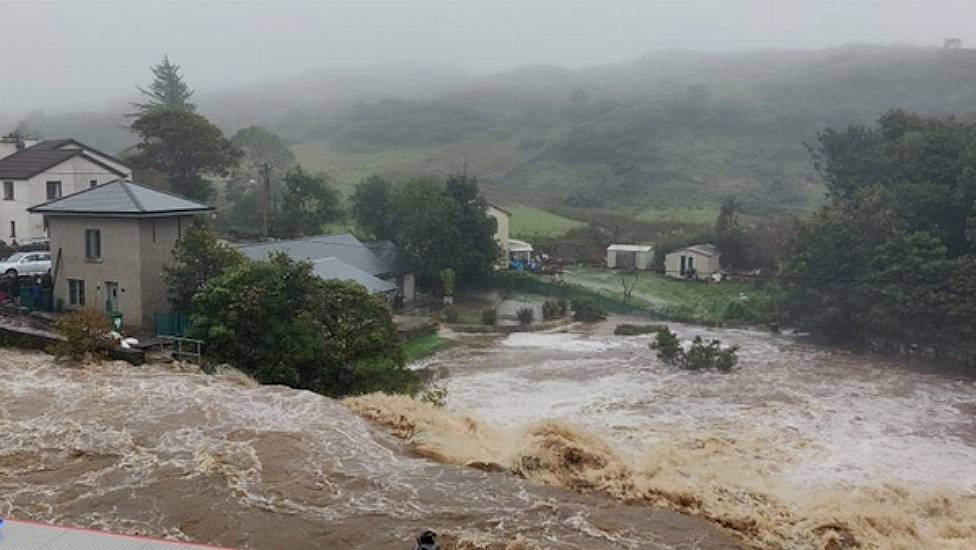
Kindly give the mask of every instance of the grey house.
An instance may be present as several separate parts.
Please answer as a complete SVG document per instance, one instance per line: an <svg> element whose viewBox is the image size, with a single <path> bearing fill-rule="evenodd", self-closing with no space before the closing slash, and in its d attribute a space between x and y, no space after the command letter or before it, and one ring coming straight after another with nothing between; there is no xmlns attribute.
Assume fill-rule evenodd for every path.
<svg viewBox="0 0 976 550"><path fill-rule="evenodd" d="M211 212L212 208L183 198L144 187L127 180L116 180L29 208L30 213L43 215L49 228L55 301L60 300L66 309L93 308L122 313L124 325L130 329L151 328L155 313L168 311L169 307L162 267L171 261L172 250L183 231L191 226L193 217Z"/></svg>
<svg viewBox="0 0 976 550"><path fill-rule="evenodd" d="M267 260L271 253L281 252L295 260L312 261L315 274L327 279L350 280L361 284L371 292L385 295L393 301L411 302L415 297L415 277L408 263L394 244L388 241L371 241L364 243L349 233L333 235L325 235L238 246L239 251L249 259L257 261Z"/></svg>

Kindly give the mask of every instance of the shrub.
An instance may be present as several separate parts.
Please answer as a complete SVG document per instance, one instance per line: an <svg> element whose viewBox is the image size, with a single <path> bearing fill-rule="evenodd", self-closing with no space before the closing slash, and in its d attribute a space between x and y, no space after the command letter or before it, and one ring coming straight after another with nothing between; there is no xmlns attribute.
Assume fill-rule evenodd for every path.
<svg viewBox="0 0 976 550"><path fill-rule="evenodd" d="M420 396L420 401L428 403L436 407L441 408L445 406L448 393L447 387L434 386Z"/></svg>
<svg viewBox="0 0 976 550"><path fill-rule="evenodd" d="M614 333L615 335L624 336L635 336L654 333L658 333L669 330L668 325L652 324L639 325L631 324L621 324L616 326Z"/></svg>
<svg viewBox="0 0 976 550"><path fill-rule="evenodd" d="M557 303L559 308L560 317L564 317L568 315L569 309L569 302L565 299L559 299Z"/></svg>
<svg viewBox="0 0 976 550"><path fill-rule="evenodd" d="M598 322L606 319L607 315L606 311L592 301L583 299L585 300L576 300L572 301L572 309L574 313L574 320L585 322Z"/></svg>
<svg viewBox="0 0 976 550"><path fill-rule="evenodd" d="M542 315L545 320L550 320L557 319L563 316L560 312L560 307L558 302L554 300L547 300L543 303L542 310Z"/></svg>
<svg viewBox="0 0 976 550"><path fill-rule="evenodd" d="M659 358L665 362L689 370L716 369L725 372L730 371L737 362L737 354L738 346L734 345L723 349L719 340L715 340L705 343L700 336L696 336L687 352L682 349L680 342L676 335L668 330L658 332L655 342L651 344L652 349L656 350Z"/></svg>
<svg viewBox="0 0 976 550"><path fill-rule="evenodd" d="M420 376L405 367L403 353L386 301L372 295L362 286L347 281L325 280L313 275L311 263L294 261L283 255L274 255L269 261L246 262L217 276L195 297L192 335L207 341L207 354L217 361L229 363L263 383L283 384L332 396L339 396L377 391L414 393L420 389Z"/></svg>
<svg viewBox="0 0 976 550"><path fill-rule="evenodd" d="M482 309L481 314L481 320L482 324L492 326L496 325L497 319L497 310L493 307Z"/></svg>
<svg viewBox="0 0 976 550"><path fill-rule="evenodd" d="M446 323L457 323L459 319L459 313L456 308L449 307L444 309L442 313L442 317Z"/></svg>
<svg viewBox="0 0 976 550"><path fill-rule="evenodd" d="M86 355L97 356L103 355L109 344L108 334L111 329L111 323L108 317L102 312L92 309L81 309L62 316L57 322L56 329L59 333L66 337L66 340L55 345L52 351L59 357L67 356L76 359L83 359Z"/></svg>
<svg viewBox="0 0 976 550"><path fill-rule="evenodd" d="M535 315L533 308L522 308L517 311L517 316L519 321L521 325L529 325L533 322Z"/></svg>

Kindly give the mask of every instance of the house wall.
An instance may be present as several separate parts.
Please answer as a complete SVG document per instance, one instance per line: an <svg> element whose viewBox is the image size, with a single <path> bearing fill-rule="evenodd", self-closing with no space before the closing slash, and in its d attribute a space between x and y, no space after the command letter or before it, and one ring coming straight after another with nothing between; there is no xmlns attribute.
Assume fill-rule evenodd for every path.
<svg viewBox="0 0 976 550"><path fill-rule="evenodd" d="M19 239L45 236L43 216L39 214L29 214L27 208L46 202L47 181L61 181L62 197L89 188L91 180L96 180L100 184L117 179L118 175L84 158L74 157L27 180L0 180L0 238L8 242L15 238ZM12 181L14 188L14 200L3 200L3 181ZM15 222L16 236L11 235L11 221Z"/></svg>
<svg viewBox="0 0 976 550"><path fill-rule="evenodd" d="M635 261L635 268L641 270L645 270L651 267L653 260L653 250L647 251L628 252L612 250L608 249L606 261L609 268L618 268L618 263L617 254L636 254Z"/></svg>
<svg viewBox="0 0 976 550"><path fill-rule="evenodd" d="M54 280L54 297L62 299L65 307L70 309L67 279L85 280L86 307L105 312L107 297L105 281L119 283L119 306L125 327L131 330L152 328L154 313L169 310L162 273L162 266L168 261L180 230L187 228L190 218L155 218L156 237L153 241L153 219L123 218L95 218L50 216L49 223ZM85 259L85 229L97 229L101 231L101 262Z"/></svg>
<svg viewBox="0 0 976 550"><path fill-rule="evenodd" d="M509 257L509 239L510 217L508 214L488 204L486 207L486 213L496 220L496 230L494 236L502 251L501 258L503 261Z"/></svg>
<svg viewBox="0 0 976 550"><path fill-rule="evenodd" d="M709 256L685 250L680 250L666 255L665 260L665 265L666 275L675 278L685 278L681 271L681 256L694 258L693 263L698 279L704 279L709 277L720 270L720 255Z"/></svg>
<svg viewBox="0 0 976 550"><path fill-rule="evenodd" d="M117 162L111 158L89 149L77 145L73 143L68 143L58 149L61 150L84 150L87 155L94 158L103 163L123 173L125 178L131 178L131 170L126 166Z"/></svg>

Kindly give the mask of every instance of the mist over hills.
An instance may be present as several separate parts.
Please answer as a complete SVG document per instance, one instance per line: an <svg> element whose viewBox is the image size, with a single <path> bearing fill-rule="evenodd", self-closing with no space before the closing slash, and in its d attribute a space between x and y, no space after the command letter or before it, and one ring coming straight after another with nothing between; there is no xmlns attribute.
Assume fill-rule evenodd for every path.
<svg viewBox="0 0 976 550"><path fill-rule="evenodd" d="M607 208L638 215L650 210L686 207L711 207L729 193L739 196L748 210L758 213L807 210L817 204L823 190L805 148L824 127L871 123L883 111L900 107L928 115L970 116L976 109L976 50L864 45L851 45L827 50L720 53L661 51L627 62L573 70L550 66L534 66L485 75L471 75L453 67L416 64L325 71L233 90L196 94L199 110L229 133L250 125L264 125L294 143L301 162L311 169L328 171L346 188L373 171L395 177L466 170L482 177L487 191L500 202L530 204L548 209ZM115 152L133 144L122 111L51 114L33 113L24 119L28 127L50 137L70 135ZM11 127L17 120L9 116L0 122Z"/></svg>

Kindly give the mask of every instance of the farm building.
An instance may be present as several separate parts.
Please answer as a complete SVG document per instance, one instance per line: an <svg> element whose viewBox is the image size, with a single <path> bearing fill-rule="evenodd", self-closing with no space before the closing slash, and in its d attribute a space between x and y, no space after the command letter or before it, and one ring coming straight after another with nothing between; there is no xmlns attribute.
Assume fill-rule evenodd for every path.
<svg viewBox="0 0 976 550"><path fill-rule="evenodd" d="M720 252L713 244L697 244L679 249L665 256L665 269L667 275L675 278L692 279L706 279L721 270L720 259Z"/></svg>
<svg viewBox="0 0 976 550"><path fill-rule="evenodd" d="M612 269L630 269L645 270L650 268L654 257L654 251L652 246L647 245L612 244L607 249L607 257L606 259L608 267Z"/></svg>

